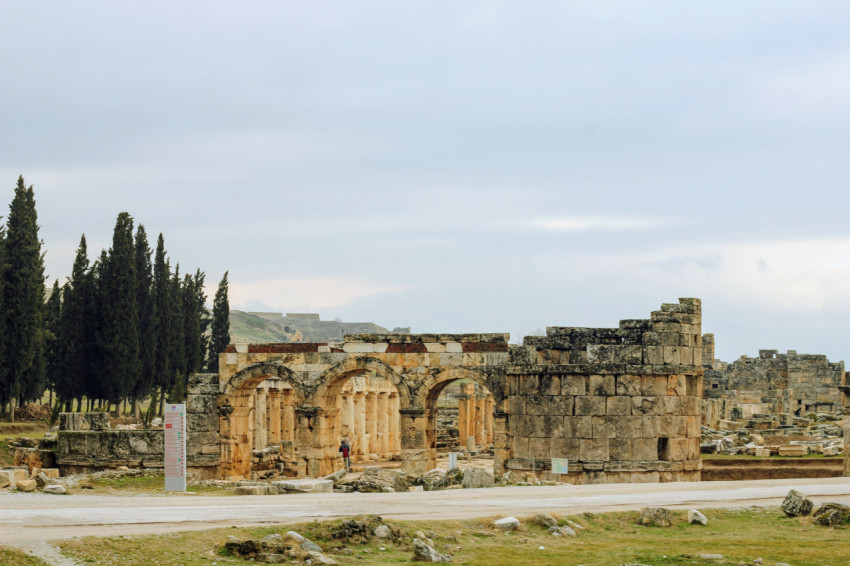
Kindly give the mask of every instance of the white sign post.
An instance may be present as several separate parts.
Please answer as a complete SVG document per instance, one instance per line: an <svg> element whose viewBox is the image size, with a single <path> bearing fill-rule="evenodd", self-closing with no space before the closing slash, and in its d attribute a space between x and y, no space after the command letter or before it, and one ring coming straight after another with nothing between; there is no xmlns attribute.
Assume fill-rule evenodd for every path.
<svg viewBox="0 0 850 566"><path fill-rule="evenodd" d="M554 474L563 475L568 474L568 458L551 458L551 473Z"/></svg>
<svg viewBox="0 0 850 566"><path fill-rule="evenodd" d="M164 421L165 487L165 491L186 491L186 477L187 473L186 460L186 406L182 404L166 404L165 409Z"/></svg>
<svg viewBox="0 0 850 566"><path fill-rule="evenodd" d="M448 468L449 470L453 470L457 468L457 453L453 452L449 452L449 459Z"/></svg>

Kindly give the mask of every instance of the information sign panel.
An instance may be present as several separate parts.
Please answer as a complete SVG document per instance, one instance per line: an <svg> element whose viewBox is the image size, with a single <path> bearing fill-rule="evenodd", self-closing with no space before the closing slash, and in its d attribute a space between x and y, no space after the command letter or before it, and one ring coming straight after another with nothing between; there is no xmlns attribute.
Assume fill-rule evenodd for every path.
<svg viewBox="0 0 850 566"><path fill-rule="evenodd" d="M187 472L186 461L186 404L166 404L165 409L164 422L165 432L164 436L165 472L165 491L186 491L186 476Z"/></svg>
<svg viewBox="0 0 850 566"><path fill-rule="evenodd" d="M568 458L551 458L551 473L556 474L568 474Z"/></svg>

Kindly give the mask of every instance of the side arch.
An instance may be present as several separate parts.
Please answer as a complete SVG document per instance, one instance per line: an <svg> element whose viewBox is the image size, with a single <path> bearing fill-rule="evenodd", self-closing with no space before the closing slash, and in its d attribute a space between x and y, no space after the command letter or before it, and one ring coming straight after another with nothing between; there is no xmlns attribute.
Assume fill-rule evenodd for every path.
<svg viewBox="0 0 850 566"><path fill-rule="evenodd" d="M487 389L493 396L494 400L499 407L506 405L507 395L507 378L504 372L500 372L487 369L463 367L454 367L443 369L424 379L413 402L415 406L424 408L429 406L440 392L450 383L462 379L467 379L471 380Z"/></svg>
<svg viewBox="0 0 850 566"><path fill-rule="evenodd" d="M294 372L281 362L277 361L259 362L248 366L233 375L225 384L221 392L221 397L225 398L241 390L254 388L267 379L276 377L290 383L300 397L302 393L300 381Z"/></svg>

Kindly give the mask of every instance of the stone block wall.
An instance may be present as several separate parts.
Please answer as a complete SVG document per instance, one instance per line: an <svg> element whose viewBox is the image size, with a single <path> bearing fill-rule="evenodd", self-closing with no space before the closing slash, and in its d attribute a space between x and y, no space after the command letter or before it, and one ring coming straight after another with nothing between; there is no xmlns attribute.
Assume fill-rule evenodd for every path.
<svg viewBox="0 0 850 566"><path fill-rule="evenodd" d="M845 374L844 362L830 362L825 355L798 354L793 349L782 355L776 350L759 350L759 357L744 356L730 364L713 362L713 366L706 365L707 360L703 361L704 367L705 399L723 399L723 413L715 415L718 419L747 419L756 414L790 414L841 410L842 396L840 390ZM717 426L710 418L704 422L709 426ZM706 415L711 416L712 412L707 410Z"/></svg>
<svg viewBox="0 0 850 566"><path fill-rule="evenodd" d="M508 369L509 445L504 447L508 470L534 470L539 476L577 483L686 481L699 479L700 402L702 395L702 362L701 307L699 299L680 299L679 304L665 304L647 320L624 320L617 329L549 328L545 337L526 337L524 345L511 351L513 365ZM550 458L569 458L570 474L561 478L551 477Z"/></svg>

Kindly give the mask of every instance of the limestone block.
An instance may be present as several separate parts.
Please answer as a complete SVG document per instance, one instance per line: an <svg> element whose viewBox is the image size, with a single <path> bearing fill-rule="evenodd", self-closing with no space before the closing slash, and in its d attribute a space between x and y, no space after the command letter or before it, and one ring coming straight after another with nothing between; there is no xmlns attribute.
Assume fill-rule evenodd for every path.
<svg viewBox="0 0 850 566"><path fill-rule="evenodd" d="M237 353L226 353L224 354L225 358L225 364L227 365L231 365L236 366L238 362Z"/></svg>
<svg viewBox="0 0 850 566"><path fill-rule="evenodd" d="M617 378L617 386L616 395L623 396L637 396L642 394L642 380L640 376L626 375L619 375Z"/></svg>
<svg viewBox="0 0 850 566"><path fill-rule="evenodd" d="M511 395L508 401L509 411L511 415L522 415L526 413L526 397L519 395Z"/></svg>
<svg viewBox="0 0 850 566"><path fill-rule="evenodd" d="M567 458L571 461L579 459L580 445L580 440L576 438L549 438L549 452L552 458Z"/></svg>
<svg viewBox="0 0 850 566"><path fill-rule="evenodd" d="M592 432L593 438L597 438L599 439L604 438L608 439L616 437L616 426L615 428L616 417L598 416L591 417L592 425Z"/></svg>
<svg viewBox="0 0 850 566"><path fill-rule="evenodd" d="M575 415L580 416L604 415L606 410L606 398L603 396L588 396L590 395L576 397L575 406Z"/></svg>
<svg viewBox="0 0 850 566"><path fill-rule="evenodd" d="M615 427L616 437L623 439L639 438L643 437L642 432L642 420L647 417L631 416L622 416L624 417L619 417L614 421Z"/></svg>
<svg viewBox="0 0 850 566"><path fill-rule="evenodd" d="M653 439L662 436L662 417L654 415L641 417L640 438L647 439Z"/></svg>
<svg viewBox="0 0 850 566"><path fill-rule="evenodd" d="M632 456L634 460L651 461L658 460L657 447L658 442L656 438L649 438L647 439L637 439L631 440L632 446Z"/></svg>
<svg viewBox="0 0 850 566"><path fill-rule="evenodd" d="M32 479L23 479L16 482L15 487L18 491L25 492L31 492L35 490L37 486L36 480Z"/></svg>
<svg viewBox="0 0 850 566"><path fill-rule="evenodd" d="M643 363L647 365L662 365L664 362L664 346L646 346L643 350Z"/></svg>
<svg viewBox="0 0 850 566"><path fill-rule="evenodd" d="M770 449L765 447L759 447L755 449L755 456L761 458L765 458L770 457L770 453L771 453Z"/></svg>
<svg viewBox="0 0 850 566"><path fill-rule="evenodd" d="M636 397L632 397L632 415L658 415L661 411L661 407L658 397L645 397L640 396Z"/></svg>
<svg viewBox="0 0 850 566"><path fill-rule="evenodd" d="M287 493L332 493L333 489L333 480L317 479L293 479L289 480L271 482L278 493L284 494Z"/></svg>
<svg viewBox="0 0 850 566"><path fill-rule="evenodd" d="M688 459L690 442L688 439L678 438L669 438L667 442L667 457L666 459L674 461L682 461Z"/></svg>
<svg viewBox="0 0 850 566"><path fill-rule="evenodd" d="M539 390L539 377L536 375L528 375L523 377L518 384L519 388L519 393L525 395L532 395L536 394Z"/></svg>
<svg viewBox="0 0 850 566"><path fill-rule="evenodd" d="M217 414L218 411L217 406L218 397L211 395L194 395L187 398L187 413L204 414Z"/></svg>
<svg viewBox="0 0 850 566"><path fill-rule="evenodd" d="M26 469L20 468L7 468L3 469L0 469L0 476L7 478L10 482L9 486L14 489L17 481L25 480L28 479L29 474L28 474Z"/></svg>
<svg viewBox="0 0 850 566"><path fill-rule="evenodd" d="M615 438L609 440L609 455L611 460L632 461L631 443L629 439Z"/></svg>
<svg viewBox="0 0 850 566"><path fill-rule="evenodd" d="M574 405L574 397L568 396L558 395L556 396L550 396L548 405L549 407L549 414L554 415L569 416L573 415Z"/></svg>
<svg viewBox="0 0 850 566"><path fill-rule="evenodd" d="M587 394L587 379L582 375L568 375L566 376L562 376L561 381L561 394L567 396L583 396Z"/></svg>
<svg viewBox="0 0 850 566"><path fill-rule="evenodd" d="M215 414L209 414L187 413L187 433L216 432L219 430L219 417Z"/></svg>
<svg viewBox="0 0 850 566"><path fill-rule="evenodd" d="M668 387L668 380L669 376L663 375L665 376L643 376L641 380L641 387L642 395L648 397L659 396L663 396L667 395Z"/></svg>
<svg viewBox="0 0 850 566"><path fill-rule="evenodd" d="M343 344L343 351L347 353L373 353L374 351L373 345L371 343L355 342L347 342Z"/></svg>
<svg viewBox="0 0 850 566"><path fill-rule="evenodd" d="M462 357L462 353L449 352L447 347L447 353L436 354L439 356L439 365L443 367L454 367L462 365L463 358Z"/></svg>
<svg viewBox="0 0 850 566"><path fill-rule="evenodd" d="M588 439L580 439L580 459L584 461L604 461L609 459L609 443L608 439L599 439L592 438Z"/></svg>
<svg viewBox="0 0 850 566"><path fill-rule="evenodd" d="M614 396L606 398L606 414L612 416L626 416L631 415L631 401L630 397L622 396Z"/></svg>
<svg viewBox="0 0 850 566"><path fill-rule="evenodd" d="M546 374L540 376L540 388L539 390L542 394L552 396L560 396L561 385L559 377Z"/></svg>
<svg viewBox="0 0 850 566"><path fill-rule="evenodd" d="M60 476L60 472L58 468L33 468L31 476L35 476L41 473L43 473L47 479L58 479Z"/></svg>
<svg viewBox="0 0 850 566"><path fill-rule="evenodd" d="M514 437L512 441L513 447L513 453L514 457L519 458L530 458L529 442L529 438L525 437Z"/></svg>
<svg viewBox="0 0 850 566"><path fill-rule="evenodd" d="M580 439L589 439L593 437L592 426L592 418L589 416L576 416L574 417L565 417L565 436Z"/></svg>
<svg viewBox="0 0 850 566"><path fill-rule="evenodd" d="M590 375L588 379L589 394L593 396L612 396L616 395L616 384L615 375Z"/></svg>
<svg viewBox="0 0 850 566"><path fill-rule="evenodd" d="M550 397L545 395L526 395L526 414L535 415L549 415L549 401Z"/></svg>
<svg viewBox="0 0 850 566"><path fill-rule="evenodd" d="M462 344L459 342L445 342L445 351L448 353L462 353L463 351Z"/></svg>
<svg viewBox="0 0 850 566"><path fill-rule="evenodd" d="M677 345L669 346L664 345L663 348L663 361L664 365L681 365L681 355L680 353L681 347Z"/></svg>
<svg viewBox="0 0 850 566"><path fill-rule="evenodd" d="M520 415L511 419L513 426L512 434L517 437L523 437L528 438L536 436L540 436L537 431L542 429L542 416L528 415Z"/></svg>
<svg viewBox="0 0 850 566"><path fill-rule="evenodd" d="M682 415L686 414L684 409L685 405L685 397L671 396L664 396L660 397L661 403L661 415Z"/></svg>
<svg viewBox="0 0 850 566"><path fill-rule="evenodd" d="M529 451L530 457L541 460L545 460L550 458L550 437L542 437L538 438L529 438Z"/></svg>
<svg viewBox="0 0 850 566"><path fill-rule="evenodd" d="M677 396L685 396L687 392L686 380L683 375L675 374L667 377L667 391L663 394Z"/></svg>

